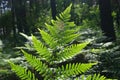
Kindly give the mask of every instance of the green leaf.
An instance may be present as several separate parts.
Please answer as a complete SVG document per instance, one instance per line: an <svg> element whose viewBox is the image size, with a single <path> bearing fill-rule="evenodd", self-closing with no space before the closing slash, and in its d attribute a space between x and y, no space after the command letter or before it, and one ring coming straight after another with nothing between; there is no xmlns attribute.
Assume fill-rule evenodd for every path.
<svg viewBox="0 0 120 80"><path fill-rule="evenodd" d="M35 76L31 71L24 68L18 65L13 64L15 63L9 62L10 65L13 71L17 73L16 74L22 79L20 80L37 80L39 79L35 78Z"/></svg>
<svg viewBox="0 0 120 80"><path fill-rule="evenodd" d="M27 61L31 66L35 68L35 70L39 72L39 74L41 74L43 76L45 76L45 73L46 75L49 70L50 70L46 64L45 64L37 58L34 56L30 54L29 54L26 52L22 50L23 53ZM44 75L43 75L43 74L44 74Z"/></svg>
<svg viewBox="0 0 120 80"><path fill-rule="evenodd" d="M44 46L40 40L39 40L34 36L32 36L32 39L33 45L35 49L40 56L41 57L48 61L50 59L51 55L50 51L48 50L46 46Z"/></svg>
<svg viewBox="0 0 120 80"><path fill-rule="evenodd" d="M70 63L68 64L64 67L63 65L61 69L59 66L57 69L59 69L56 71L60 71L61 75L64 75L66 77L70 77L71 76L80 74L85 72L90 69L93 65L96 65L96 63L74 63L72 64Z"/></svg>
<svg viewBox="0 0 120 80"><path fill-rule="evenodd" d="M55 31L57 31L55 27L46 23L45 24L47 29L50 33L52 36L56 36L57 32Z"/></svg>
<svg viewBox="0 0 120 80"><path fill-rule="evenodd" d="M57 46L57 42L51 35L44 31L39 29L41 36L42 34L42 39L48 44L50 48L55 48Z"/></svg>
<svg viewBox="0 0 120 80"><path fill-rule="evenodd" d="M89 42L83 42L85 43L78 44L74 44L65 48L64 50L58 53L58 60L62 61L60 60L65 61L66 61L66 60L71 58L77 55L78 54L80 54L80 51L87 46L88 43L89 45Z"/></svg>
<svg viewBox="0 0 120 80"><path fill-rule="evenodd" d="M69 21L71 16L70 13L72 5L71 3L61 14L59 14L60 19L64 21L64 22Z"/></svg>

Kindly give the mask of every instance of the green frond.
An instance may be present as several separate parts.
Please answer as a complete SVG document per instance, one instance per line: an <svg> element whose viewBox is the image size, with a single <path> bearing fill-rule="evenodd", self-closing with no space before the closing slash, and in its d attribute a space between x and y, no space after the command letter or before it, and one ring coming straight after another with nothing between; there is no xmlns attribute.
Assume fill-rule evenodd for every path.
<svg viewBox="0 0 120 80"><path fill-rule="evenodd" d="M81 29L78 27L77 28L71 29L67 29L61 33L61 35L66 36L66 37L74 34L81 35L76 33Z"/></svg>
<svg viewBox="0 0 120 80"><path fill-rule="evenodd" d="M50 51L48 50L46 46L44 46L40 40L39 40L34 36L32 36L33 47L34 47L37 52L40 56L42 58L48 61L50 59L51 55Z"/></svg>
<svg viewBox="0 0 120 80"><path fill-rule="evenodd" d="M39 29L40 33L42 36L42 38L45 42L46 43L48 44L50 48L55 48L57 46L57 42L51 35L44 31Z"/></svg>
<svg viewBox="0 0 120 80"><path fill-rule="evenodd" d="M69 21L71 16L70 13L72 5L71 3L64 11L60 14L59 15L60 18L57 17L57 20L59 20L62 19L60 20L67 22L65 21Z"/></svg>
<svg viewBox="0 0 120 80"><path fill-rule="evenodd" d="M106 77L102 76L99 74L93 74L95 75L91 75L87 76L86 80L106 80ZM84 80L86 78L82 79Z"/></svg>
<svg viewBox="0 0 120 80"><path fill-rule="evenodd" d="M58 67L58 70L56 71L60 71L61 75L65 75L63 76L67 77L80 74L85 72L90 69L93 65L96 65L96 63L75 63L71 64L72 63L65 65L67 66ZM58 75L59 75L59 74L58 73Z"/></svg>
<svg viewBox="0 0 120 80"><path fill-rule="evenodd" d="M73 22L65 22L66 28L70 29L68 28L73 28L77 25Z"/></svg>
<svg viewBox="0 0 120 80"><path fill-rule="evenodd" d="M73 35L66 36L62 38L60 42L63 42L61 43L66 44L71 42L76 39L76 38L80 36L80 34L71 34Z"/></svg>
<svg viewBox="0 0 120 80"><path fill-rule="evenodd" d="M55 36L57 32L55 31L57 31L55 27L46 23L45 24L47 29L53 37L54 36Z"/></svg>
<svg viewBox="0 0 120 80"><path fill-rule="evenodd" d="M31 66L35 68L35 70L39 72L39 74L42 74L40 75L45 76L49 70L48 66L41 61L39 59L32 55L27 53L28 52L26 52L22 50L23 53L27 61Z"/></svg>
<svg viewBox="0 0 120 80"><path fill-rule="evenodd" d="M13 64L15 63L9 62L12 69L17 75L17 76L21 78L21 80L37 80L39 79L35 78L35 75L30 71L18 65Z"/></svg>
<svg viewBox="0 0 120 80"><path fill-rule="evenodd" d="M73 30L67 30L62 33L66 36L68 36L75 33L77 30L75 29Z"/></svg>
<svg viewBox="0 0 120 80"><path fill-rule="evenodd" d="M96 73L92 78L92 80L105 80L106 77L102 76L101 77L99 73L98 76Z"/></svg>
<svg viewBox="0 0 120 80"><path fill-rule="evenodd" d="M80 44L74 44L65 48L64 50L59 53L58 54L58 60L66 61L66 60L74 57L75 55L80 54L80 51L87 46L88 43L89 45L89 42L84 42Z"/></svg>

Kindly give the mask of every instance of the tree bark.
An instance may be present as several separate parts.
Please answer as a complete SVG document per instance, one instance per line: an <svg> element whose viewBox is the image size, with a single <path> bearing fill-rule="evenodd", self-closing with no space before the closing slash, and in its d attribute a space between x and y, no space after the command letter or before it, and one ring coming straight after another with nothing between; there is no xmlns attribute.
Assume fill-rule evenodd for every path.
<svg viewBox="0 0 120 80"><path fill-rule="evenodd" d="M56 13L57 15L56 6L56 1L55 0L51 0L50 2L51 6L52 18L55 19L56 19Z"/></svg>
<svg viewBox="0 0 120 80"><path fill-rule="evenodd" d="M113 23L113 19L111 13L112 15L111 6L111 0L99 0L100 16L101 18L101 28L104 34L104 36L108 37L107 38L107 41L112 41L116 40L115 31L114 30Z"/></svg>

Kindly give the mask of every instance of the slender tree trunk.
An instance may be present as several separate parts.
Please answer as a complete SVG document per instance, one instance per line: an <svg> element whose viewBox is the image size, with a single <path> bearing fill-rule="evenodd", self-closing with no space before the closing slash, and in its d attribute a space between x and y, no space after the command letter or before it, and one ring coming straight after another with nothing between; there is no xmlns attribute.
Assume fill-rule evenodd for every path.
<svg viewBox="0 0 120 80"><path fill-rule="evenodd" d="M50 2L51 6L52 18L55 19L56 19L56 13L57 15L56 6L56 1L55 0L51 0Z"/></svg>
<svg viewBox="0 0 120 80"><path fill-rule="evenodd" d="M101 28L104 34L107 38L108 39L110 39L106 41L112 41L116 40L116 38L114 29L113 24L113 19L111 13L111 0L99 0L100 16L101 18Z"/></svg>
<svg viewBox="0 0 120 80"><path fill-rule="evenodd" d="M23 32L22 19L24 17L20 16L22 15L21 5L22 7L22 0L17 0L19 1L15 0L14 3L15 1L15 8L14 6L15 10L16 22L17 24L18 32Z"/></svg>
<svg viewBox="0 0 120 80"><path fill-rule="evenodd" d="M16 40L17 42L16 37L16 33L15 20L15 13L14 9L15 11L14 6L15 8L14 4L14 0L11 0L11 5L12 9L11 7L12 15L12 20L13 32L14 42L14 46L16 46Z"/></svg>

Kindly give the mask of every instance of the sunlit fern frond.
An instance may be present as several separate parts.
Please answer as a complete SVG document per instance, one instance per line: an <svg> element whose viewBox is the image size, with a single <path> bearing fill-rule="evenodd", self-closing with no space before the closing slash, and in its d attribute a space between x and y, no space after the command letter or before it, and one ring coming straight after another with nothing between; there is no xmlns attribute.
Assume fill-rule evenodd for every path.
<svg viewBox="0 0 120 80"><path fill-rule="evenodd" d="M35 68L35 70L39 72L39 74L42 74L40 75L44 76L48 73L46 72L49 72L50 68L49 70L48 66L41 61L39 59L32 55L27 53L28 52L26 52L22 50L23 54L24 54L25 58L30 65Z"/></svg>
<svg viewBox="0 0 120 80"><path fill-rule="evenodd" d="M68 59L72 58L78 54L80 54L80 51L87 46L88 43L89 45L89 42L84 42L80 44L74 44L65 48L64 50L58 53L58 61L62 61L60 60L65 61Z"/></svg>
<svg viewBox="0 0 120 80"><path fill-rule="evenodd" d="M59 17L61 18L56 17L58 21L59 20L61 19L63 21L69 21L71 16L70 13L72 5L71 3L63 12L59 14Z"/></svg>
<svg viewBox="0 0 120 80"><path fill-rule="evenodd" d="M50 33L52 36L56 36L57 32L56 28L52 25L50 25L46 23L45 24L47 29Z"/></svg>
<svg viewBox="0 0 120 80"><path fill-rule="evenodd" d="M43 43L34 36L32 36L32 38L33 46L41 58L43 58L48 61L49 61L50 57L51 57L51 53L50 52L47 48L47 47L43 45Z"/></svg>
<svg viewBox="0 0 120 80"><path fill-rule="evenodd" d="M64 77L68 77L76 75L81 74L85 72L91 68L92 66L96 64L97 63L72 63L74 64L68 63L70 64L66 64L66 66L58 67L58 70L56 71L60 71L60 74L66 76ZM58 73L58 75L59 75L59 74Z"/></svg>
<svg viewBox="0 0 120 80"><path fill-rule="evenodd" d="M68 29L77 27L75 26L77 25L73 22L65 22L66 28Z"/></svg>
<svg viewBox="0 0 120 80"><path fill-rule="evenodd" d="M35 78L35 76L31 71L24 68L18 65L13 64L15 63L9 62L12 69L17 75L18 76L22 79L20 80L37 80L39 79Z"/></svg>
<svg viewBox="0 0 120 80"><path fill-rule="evenodd" d="M77 37L81 35L79 34L74 34L67 36L63 37L60 41L62 44L66 44L71 42L77 38Z"/></svg>
<svg viewBox="0 0 120 80"><path fill-rule="evenodd" d="M49 44L47 45L51 48L55 48L57 45L57 40L56 42L55 37L54 39L51 35L44 31L39 29L41 35L43 40L44 40L46 44Z"/></svg>

